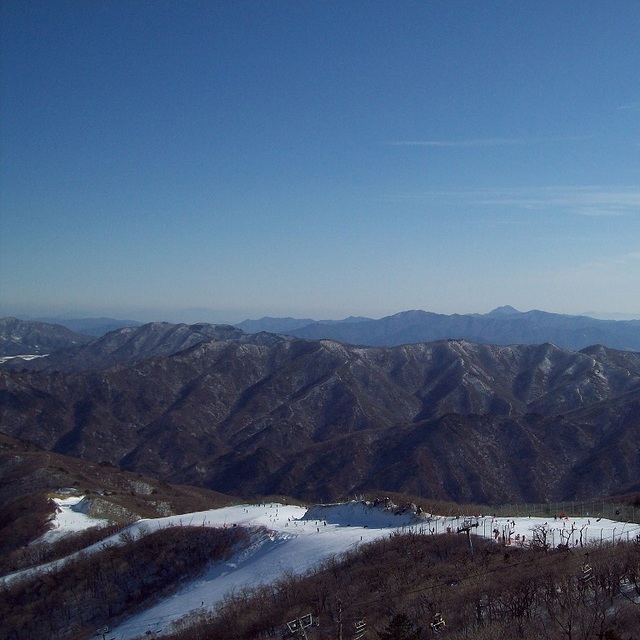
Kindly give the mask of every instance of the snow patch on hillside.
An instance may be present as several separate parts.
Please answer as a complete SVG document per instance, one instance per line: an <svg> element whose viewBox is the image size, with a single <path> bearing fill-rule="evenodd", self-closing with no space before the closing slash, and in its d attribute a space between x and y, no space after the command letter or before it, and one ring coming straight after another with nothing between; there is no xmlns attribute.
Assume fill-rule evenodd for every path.
<svg viewBox="0 0 640 640"><path fill-rule="evenodd" d="M53 499L57 506L55 515L50 522L51 528L34 542L43 542L50 543L54 542L65 535L82 531L97 526L105 526L111 523L108 520L92 517L87 514L90 507L90 500L83 496L69 496L62 498L58 497Z"/></svg>
<svg viewBox="0 0 640 640"><path fill-rule="evenodd" d="M21 359L27 361L34 360L34 359L47 357L49 354L26 354L22 355L18 355L4 356L0 357L0 364L16 359ZM35 348L39 348L38 345L35 345Z"/></svg>

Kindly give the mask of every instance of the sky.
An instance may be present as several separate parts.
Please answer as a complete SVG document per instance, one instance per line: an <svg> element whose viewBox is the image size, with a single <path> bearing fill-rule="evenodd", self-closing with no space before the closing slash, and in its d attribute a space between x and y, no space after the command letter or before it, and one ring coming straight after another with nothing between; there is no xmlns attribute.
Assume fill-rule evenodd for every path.
<svg viewBox="0 0 640 640"><path fill-rule="evenodd" d="M319 1L175 0L5 0L0 6L0 316L107 316L140 320L232 322L272 315L336 320L350 315L380 317L413 308L445 313L483 313L501 305L559 313L640 316L640 1L528 0Z"/></svg>

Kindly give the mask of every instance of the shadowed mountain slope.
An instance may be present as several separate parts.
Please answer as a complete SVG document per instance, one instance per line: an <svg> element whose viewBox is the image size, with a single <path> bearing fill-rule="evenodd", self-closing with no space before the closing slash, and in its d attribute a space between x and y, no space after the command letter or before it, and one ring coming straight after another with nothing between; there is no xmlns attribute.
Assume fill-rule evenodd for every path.
<svg viewBox="0 0 640 640"><path fill-rule="evenodd" d="M251 495L279 493L310 499L332 499L373 488L411 492L431 497L488 502L522 499L556 499L634 490L640 476L636 442L640 440L640 354L595 347L577 353L549 345L498 346L451 340L384 348L347 346L330 340L311 341L267 334L248 335L229 327L157 324L115 332L86 346L52 355L45 371L0 370L0 403L3 429L11 435L29 439L48 449L92 461L104 461L175 482L198 484L228 493Z"/></svg>
<svg viewBox="0 0 640 640"><path fill-rule="evenodd" d="M108 333L97 339L86 340L86 335L80 346L76 346L60 351L54 351L45 358L24 362L7 363L13 368L27 368L31 370L54 371L76 371L106 368L117 363L128 363L160 355L171 355L208 339L233 339L245 335L239 329L226 325L196 324L192 325L157 322L135 327L122 328Z"/></svg>
<svg viewBox="0 0 640 640"><path fill-rule="evenodd" d="M93 341L91 337L74 332L61 325L32 321L26 321L11 317L0 318L0 356L33 355L47 354L56 350L81 345Z"/></svg>

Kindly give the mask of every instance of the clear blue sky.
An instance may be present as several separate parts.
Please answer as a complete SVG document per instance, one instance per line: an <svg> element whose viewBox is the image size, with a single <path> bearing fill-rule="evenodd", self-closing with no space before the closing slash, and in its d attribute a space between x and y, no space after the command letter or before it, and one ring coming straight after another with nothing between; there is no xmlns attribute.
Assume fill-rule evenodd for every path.
<svg viewBox="0 0 640 640"><path fill-rule="evenodd" d="M449 313L484 312L502 304L566 313L640 313L640 1L615 1L321 1L6 0L2 3L0 315L109 315L138 319L236 321L265 315L328 318L362 315L380 317L410 308Z"/></svg>

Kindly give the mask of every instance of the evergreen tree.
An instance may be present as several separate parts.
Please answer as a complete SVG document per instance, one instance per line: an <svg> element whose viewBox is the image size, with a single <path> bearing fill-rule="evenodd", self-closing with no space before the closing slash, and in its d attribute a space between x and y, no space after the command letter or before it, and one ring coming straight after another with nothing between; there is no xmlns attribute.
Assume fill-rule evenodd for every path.
<svg viewBox="0 0 640 640"><path fill-rule="evenodd" d="M386 629L380 636L382 640L420 640L421 629L416 627L404 613L398 613L390 621Z"/></svg>

